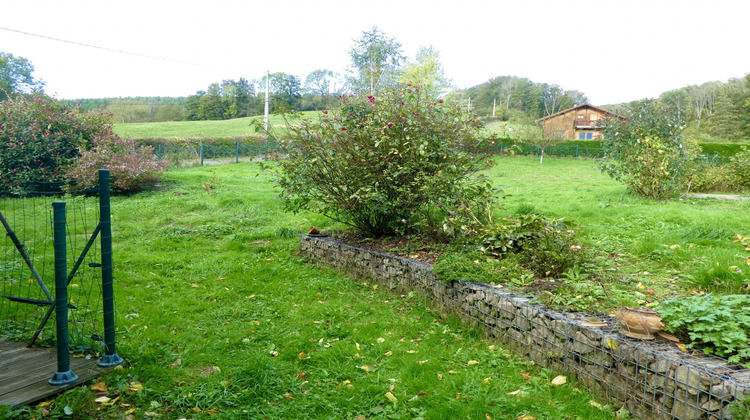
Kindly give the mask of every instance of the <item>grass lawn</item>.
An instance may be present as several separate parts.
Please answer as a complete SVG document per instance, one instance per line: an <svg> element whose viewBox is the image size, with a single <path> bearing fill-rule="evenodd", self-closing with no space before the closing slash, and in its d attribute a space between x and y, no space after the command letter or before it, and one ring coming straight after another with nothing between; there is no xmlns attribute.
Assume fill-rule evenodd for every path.
<svg viewBox="0 0 750 420"><path fill-rule="evenodd" d="M589 393L573 382L554 387L551 383L556 374L511 354L453 316L434 309L418 294L392 294L362 280L354 281L331 270L313 265L298 255L298 234L313 225L323 229L340 228L319 215L283 213L268 175L256 165L242 164L207 168L173 169L166 174L165 190L114 198L112 208L119 354L129 362L100 379L112 400L107 404L96 403L92 386L79 387L58 397L50 404L22 409L11 415L19 418L60 416L72 411L72 418L301 418L560 419L609 419L618 407L601 406ZM541 184L528 177L542 175L530 165L535 159L514 159L514 170L501 164L493 172L514 196L505 200L507 210L528 202L549 213L567 212L561 190L555 203L549 201L553 188L543 194L525 189ZM545 160L545 169L560 169L567 177L577 174L583 181L591 173L594 191L580 206L583 213L588 203L611 202L612 210L635 202L591 168L591 162ZM573 165L580 175L563 165Z"/></svg>
<svg viewBox="0 0 750 420"><path fill-rule="evenodd" d="M675 296L688 296L694 293L750 294L750 255L740 244L733 241L733 235L750 236L750 201L730 201L710 199L683 199L664 202L656 202L628 194L623 186L600 172L593 161L568 159L545 159L542 167L535 158L521 157L499 158L490 173L497 185L502 185L507 196L501 214L535 211L570 222L572 227L579 230L582 245L605 257L598 268L613 273L611 278L626 290L639 291L653 288L655 294L648 299L657 303L660 299ZM640 296L632 303L645 305L646 298Z"/></svg>
<svg viewBox="0 0 750 420"><path fill-rule="evenodd" d="M263 114L258 116L224 120L190 121L154 122L142 123L115 124L113 130L117 135L138 139L161 138L194 138L217 137L258 136L255 129L250 123L254 120L258 120L263 123ZM269 117L269 129L283 129L285 125L283 118L272 113ZM301 113L307 117L318 115L318 111L310 111Z"/></svg>

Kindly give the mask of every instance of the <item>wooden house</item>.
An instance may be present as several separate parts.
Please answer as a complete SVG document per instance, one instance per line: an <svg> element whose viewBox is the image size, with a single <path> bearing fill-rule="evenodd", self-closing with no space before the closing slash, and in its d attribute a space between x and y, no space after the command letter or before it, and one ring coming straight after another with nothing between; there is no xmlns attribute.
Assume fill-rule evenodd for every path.
<svg viewBox="0 0 750 420"><path fill-rule="evenodd" d="M546 138L555 138L577 140L594 140L603 138L602 132L604 120L610 117L622 118L614 113L586 103L555 113L537 120L543 128L543 136Z"/></svg>

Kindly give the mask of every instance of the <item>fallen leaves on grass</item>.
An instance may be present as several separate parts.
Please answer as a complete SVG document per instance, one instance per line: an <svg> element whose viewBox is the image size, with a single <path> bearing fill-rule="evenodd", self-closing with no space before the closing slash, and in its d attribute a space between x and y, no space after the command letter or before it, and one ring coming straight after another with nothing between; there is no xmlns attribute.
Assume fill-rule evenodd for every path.
<svg viewBox="0 0 750 420"><path fill-rule="evenodd" d="M566 377L562 375L558 375L551 381L551 385L555 386L559 386L564 384L567 383L567 379Z"/></svg>
<svg viewBox="0 0 750 420"><path fill-rule="evenodd" d="M98 382L92 386L91 389L92 391L99 392L105 392L107 391L107 387L105 383L103 382Z"/></svg>
<svg viewBox="0 0 750 420"><path fill-rule="evenodd" d="M390 401L397 404L398 400L394 395L392 392L389 391L385 393L385 397Z"/></svg>

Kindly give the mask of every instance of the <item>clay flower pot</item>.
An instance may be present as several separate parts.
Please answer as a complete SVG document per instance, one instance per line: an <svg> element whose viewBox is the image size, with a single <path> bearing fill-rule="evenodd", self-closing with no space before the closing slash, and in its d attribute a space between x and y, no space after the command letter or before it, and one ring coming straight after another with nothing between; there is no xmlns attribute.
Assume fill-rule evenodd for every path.
<svg viewBox="0 0 750 420"><path fill-rule="evenodd" d="M654 310L643 308L625 308L617 310L615 318L622 327L621 331L625 336L638 339L649 340L655 339L653 334L661 330L663 326L661 317Z"/></svg>

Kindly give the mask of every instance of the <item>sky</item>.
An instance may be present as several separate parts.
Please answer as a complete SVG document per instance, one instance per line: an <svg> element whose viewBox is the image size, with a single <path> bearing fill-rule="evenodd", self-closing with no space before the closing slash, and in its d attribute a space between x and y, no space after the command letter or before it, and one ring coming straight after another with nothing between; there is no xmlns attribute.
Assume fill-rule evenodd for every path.
<svg viewBox="0 0 750 420"><path fill-rule="evenodd" d="M460 0L381 0L375 1L301 0L247 1L97 0L12 0L4 2L0 17L0 51L29 59L35 68L33 76L46 82L45 91L61 99L145 96L188 96L224 79L259 79L268 71L291 73L303 80L311 70L326 69L344 73L350 63L349 51L362 32L375 26L402 44L404 54L413 60L420 46L432 46L439 51L444 70L456 88L469 88L499 76L516 76L583 92L595 106L657 97L665 91L716 80L724 81L750 74L750 0L589 0Z"/></svg>

